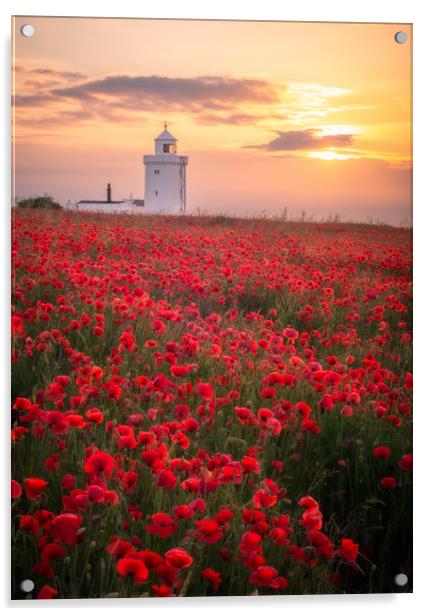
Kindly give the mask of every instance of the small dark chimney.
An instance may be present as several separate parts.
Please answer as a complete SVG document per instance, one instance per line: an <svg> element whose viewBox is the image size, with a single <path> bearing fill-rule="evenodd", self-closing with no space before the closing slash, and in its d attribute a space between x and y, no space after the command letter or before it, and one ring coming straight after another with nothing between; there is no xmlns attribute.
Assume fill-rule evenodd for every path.
<svg viewBox="0 0 431 616"><path fill-rule="evenodd" d="M110 203L112 201L111 196L111 185L109 182L107 185L107 202Z"/></svg>

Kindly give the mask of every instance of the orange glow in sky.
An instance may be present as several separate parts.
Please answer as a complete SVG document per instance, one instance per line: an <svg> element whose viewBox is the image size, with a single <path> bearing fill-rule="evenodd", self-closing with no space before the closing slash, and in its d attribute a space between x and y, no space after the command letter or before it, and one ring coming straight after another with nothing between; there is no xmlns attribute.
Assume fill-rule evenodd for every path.
<svg viewBox="0 0 431 616"><path fill-rule="evenodd" d="M13 22L14 73L14 194L18 197L48 193L61 202L104 198L106 182L112 183L114 199L144 196L143 154L153 154L153 141L167 120L170 131L178 138L178 153L188 155L188 211L242 215L278 215L285 209L292 217L303 211L314 218L337 214L346 219L384 221L394 224L411 220L411 25L108 19L17 17ZM30 22L36 30L32 38L21 37L20 26ZM408 43L401 45L394 43L394 33L400 30L408 33Z"/></svg>

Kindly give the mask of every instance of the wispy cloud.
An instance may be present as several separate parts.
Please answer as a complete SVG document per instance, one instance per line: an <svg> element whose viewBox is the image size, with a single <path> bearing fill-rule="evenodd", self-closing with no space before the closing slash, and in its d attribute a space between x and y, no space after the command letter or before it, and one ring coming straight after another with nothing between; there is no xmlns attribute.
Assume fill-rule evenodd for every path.
<svg viewBox="0 0 431 616"><path fill-rule="evenodd" d="M285 106L289 113L289 120L291 124L301 126L314 124L335 113L352 112L359 110L370 109L370 105L358 104L355 92L351 89L335 86L330 86L318 83L298 82L292 82L288 84L283 98Z"/></svg>
<svg viewBox="0 0 431 616"><path fill-rule="evenodd" d="M224 124L238 126L243 125L248 126L264 122L268 123L268 120L285 120L285 116L275 113L269 113L265 108L262 112L250 113L244 112L230 113L226 114L222 113L201 113L194 119L200 124L211 125Z"/></svg>
<svg viewBox="0 0 431 616"><path fill-rule="evenodd" d="M16 64L14 68L15 73L29 75L45 76L50 78L54 77L66 80L71 79L77 79L81 80L86 78L85 74L81 72L58 69L46 67L39 67L30 65Z"/></svg>
<svg viewBox="0 0 431 616"><path fill-rule="evenodd" d="M319 134L318 128L310 128L301 130L277 131L279 136L266 143L255 145L246 145L245 148L255 148L270 151L292 151L305 150L322 149L328 147L344 147L352 145L353 141L353 135L349 134L339 134L325 135Z"/></svg>
<svg viewBox="0 0 431 616"><path fill-rule="evenodd" d="M142 97L148 97L143 103L160 105L161 100L165 103L179 105L183 104L212 103L224 108L234 102L265 103L273 103L278 100L277 89L273 84L260 80L227 78L229 77L205 76L193 78L174 78L154 75L148 76L137 76L117 75L98 80L89 81L67 88L61 88L53 90L53 94L60 97L86 99L90 97L102 95L116 97L134 103L142 102Z"/></svg>
<svg viewBox="0 0 431 616"><path fill-rule="evenodd" d="M40 107L47 103L54 102L55 98L49 93L39 92L41 93L29 94L15 94L13 97L13 105L16 107Z"/></svg>

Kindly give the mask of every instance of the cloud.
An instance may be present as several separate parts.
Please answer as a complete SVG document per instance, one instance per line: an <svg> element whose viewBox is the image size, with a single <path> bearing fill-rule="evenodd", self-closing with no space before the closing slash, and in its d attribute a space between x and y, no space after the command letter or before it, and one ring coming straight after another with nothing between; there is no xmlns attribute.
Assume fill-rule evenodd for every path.
<svg viewBox="0 0 431 616"><path fill-rule="evenodd" d="M54 114L49 114L49 113L42 115L30 116L25 118L21 118L19 122L20 125L34 128L39 127L55 127L59 125L73 124L82 121L96 119L96 114L90 109L76 109L74 110L63 110L59 111Z"/></svg>
<svg viewBox="0 0 431 616"><path fill-rule="evenodd" d="M253 124L259 119L265 118L268 108L279 103L282 91L281 86L258 79L206 75L192 78L179 78L154 75L115 75L97 79L70 83L70 78L81 74L51 69L18 67L18 72L30 73L33 77L53 79L61 73L64 81L51 87L46 82L43 88L36 83L28 80L17 87L14 103L17 108L31 108L33 115L38 114L46 116L46 122L52 126L55 122L55 115L63 109L86 109L91 108L94 113L90 116L82 115L83 120L87 119L128 123L137 113L142 120L142 114L157 111L185 113L194 117L198 122L206 124ZM68 123L68 118L73 121L73 114L58 114L58 124ZM253 111L247 110L252 105ZM30 113L25 119L30 120Z"/></svg>
<svg viewBox="0 0 431 616"><path fill-rule="evenodd" d="M278 101L277 87L262 80L244 79L238 79L214 76L205 76L193 78L174 78L154 75L148 76L137 76L117 75L98 80L89 81L69 87L52 89L52 94L58 97L62 97L78 99L87 99L93 97L107 96L134 103L158 105L162 104L182 106L189 105L211 105L222 108L226 108L233 103L274 103Z"/></svg>
<svg viewBox="0 0 431 616"><path fill-rule="evenodd" d="M30 107L32 108L41 106L41 105L51 101L51 102L55 100L50 94L41 93L39 94L27 94L21 95L17 94L13 96L13 105L16 107Z"/></svg>
<svg viewBox="0 0 431 616"><path fill-rule="evenodd" d="M285 117L278 114L258 113L248 113L239 112L230 114L220 113L202 113L197 116L196 121L201 124L208 125L226 124L238 126L241 125L249 126L257 123L261 121L268 121L268 119L285 119Z"/></svg>
<svg viewBox="0 0 431 616"><path fill-rule="evenodd" d="M67 80L68 79L85 79L86 75L81 72L49 68L20 65L15 65L14 70L16 73L20 73L30 75L46 76L51 78L53 77Z"/></svg>
<svg viewBox="0 0 431 616"><path fill-rule="evenodd" d="M38 79L29 79L24 82L24 87L34 88L38 89L43 88L57 87L62 85L64 83L58 79L51 79L47 81Z"/></svg>
<svg viewBox="0 0 431 616"><path fill-rule="evenodd" d="M353 135L349 134L320 135L318 129L314 128L310 128L301 130L278 131L278 136L274 139L267 143L255 145L247 145L242 147L249 148L261 149L269 151L289 151L304 150L321 149L327 147L343 147L352 145L353 141Z"/></svg>

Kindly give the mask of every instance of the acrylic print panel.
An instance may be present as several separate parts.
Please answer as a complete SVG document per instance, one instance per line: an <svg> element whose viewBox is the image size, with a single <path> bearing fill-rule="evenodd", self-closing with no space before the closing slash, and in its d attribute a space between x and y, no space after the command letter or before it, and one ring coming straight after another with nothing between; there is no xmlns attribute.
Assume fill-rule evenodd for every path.
<svg viewBox="0 0 431 616"><path fill-rule="evenodd" d="M403 24L307 23L18 17L13 20L13 104L12 453L12 598L21 599L412 592L412 295L411 162L411 25Z"/></svg>

